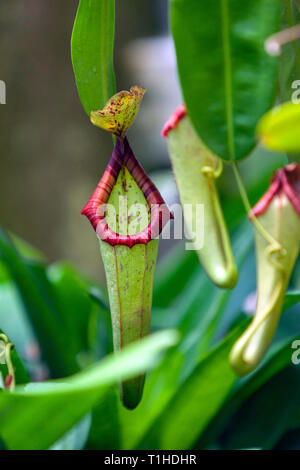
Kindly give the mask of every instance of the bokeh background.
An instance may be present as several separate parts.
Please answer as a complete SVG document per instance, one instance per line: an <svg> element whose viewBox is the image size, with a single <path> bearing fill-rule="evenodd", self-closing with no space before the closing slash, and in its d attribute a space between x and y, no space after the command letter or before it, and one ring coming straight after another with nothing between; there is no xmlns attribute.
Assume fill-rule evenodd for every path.
<svg viewBox="0 0 300 470"><path fill-rule="evenodd" d="M1 0L0 5L0 79L7 83L7 104L0 106L0 224L42 251L50 263L57 260L69 260L79 271L104 284L104 273L96 237L88 221L80 213L103 173L112 149L112 141L109 135L90 124L77 96L70 56L70 39L78 0ZM235 256L239 255L241 266L238 286L232 291L220 291L208 281L195 255L188 257L180 243L162 265L160 280L156 277L152 317L152 329L180 328L183 333L183 349L174 349L175 356L167 356L164 367L152 382L157 401L148 401L135 422L124 419L133 430L156 405L161 409L160 394L164 398L170 384L177 383L171 392L175 394L201 358L206 357L207 350L219 342L235 324L254 311L256 298L255 257L250 223L238 224L246 218L230 168L225 164L224 173L218 182L226 219L230 224ZM43 283L43 269L37 276L37 298L23 285L25 304L21 303L14 279L2 272L0 260L0 326L14 343L34 381L61 376L60 361L52 358L76 357L76 363L81 369L112 351L110 319L105 310L86 295L87 287L78 289L57 273L65 272L63 267L52 265L47 270L47 284ZM177 195L173 176L169 166L166 143L160 136L161 126L182 99L177 77L174 50L168 33L167 0L117 0L116 5L116 27L115 66L118 90L127 89L136 83L148 88L138 118L130 131L130 142L137 156L156 183L168 203L175 202ZM226 419L216 448L256 448L271 442L281 448L299 448L299 372L286 369L258 390L250 381L251 395L230 419ZM204 380L195 384L195 399L184 400L189 409L183 433L188 430L191 416L215 412L221 401L215 390L228 394L227 381L232 374L225 356L219 354L205 374L202 362L197 370ZM266 189L273 169L286 164L286 157L257 148L250 157L240 164L251 202L255 203ZM299 304L282 317L277 334L275 348L299 331ZM18 419L12 422L23 431L23 419L39 421L40 407L30 412L20 406ZM293 290L300 289L300 262L297 263L291 284ZM171 247L174 241L162 240L160 244L160 258ZM53 373L43 355L46 349L57 369ZM103 447L111 437L106 427L99 438ZM59 357L56 346L67 337L67 346ZM54 321L56 335L46 327L49 318ZM104 416L105 423L114 422L109 408ZM53 296L44 291L43 285L54 287ZM36 432L27 435L34 440L40 434ZM168 265L168 283L163 279ZM182 254L189 260L187 264L181 261ZM49 299L54 299L53 308L49 307ZM292 422L297 427L288 433ZM43 420L40 429L48 429ZM37 333L41 324L44 335ZM286 357L291 353L287 342ZM70 277L77 280L77 272Z"/></svg>
<svg viewBox="0 0 300 470"><path fill-rule="evenodd" d="M7 86L7 105L0 105L0 219L2 225L42 251L50 262L62 259L70 260L84 273L96 280L104 280L104 274L96 238L86 218L80 215L80 211L87 201L99 180L108 161L112 148L112 141L109 135L91 125L82 107L77 94L70 57L70 38L78 4L78 0L11 0L0 2L0 79L5 81ZM137 156L158 186L168 204L177 201L176 187L169 166L166 143L159 135L164 122L182 100L177 75L174 48L168 32L168 0L146 0L140 1L122 0L116 2L116 21L115 66L118 90L129 89L131 85L137 84L148 88L138 118L130 131L130 140ZM282 159L276 155L269 159L258 150L241 165L247 184L254 187L257 171L265 171L268 176L272 170L282 164ZM219 185L226 197L237 195L236 188L230 169L226 168ZM160 244L160 256L175 242L163 240ZM255 198L266 189L266 185L253 191Z"/></svg>
<svg viewBox="0 0 300 470"><path fill-rule="evenodd" d="M0 166L0 210L1 224L44 252L49 260L66 259L72 261L84 272L93 277L103 277L96 239L88 222L80 213L102 174L111 152L112 144L110 136L91 125L79 101L74 80L70 55L70 39L78 0L11 0L0 3L0 79L5 81L7 86L7 105L0 105ZM171 41L168 37L167 0L148 0L141 2L123 0L116 2L116 30L115 63L118 89L127 89L134 84L143 85L148 89L139 116L130 134L131 143L146 170L153 172L163 192L172 190L162 177L160 171L168 168L166 145L159 133L164 121L181 100L176 75L174 54Z"/></svg>

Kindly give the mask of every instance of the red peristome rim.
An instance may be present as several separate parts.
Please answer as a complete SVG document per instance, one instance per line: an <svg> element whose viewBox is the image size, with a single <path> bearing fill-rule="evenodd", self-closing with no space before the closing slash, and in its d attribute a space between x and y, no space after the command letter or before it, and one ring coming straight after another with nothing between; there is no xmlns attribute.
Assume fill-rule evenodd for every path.
<svg viewBox="0 0 300 470"><path fill-rule="evenodd" d="M83 209L81 213L86 215L100 239L107 242L112 246L121 245L125 245L131 248L137 244L146 244L151 240L157 238L166 224L173 216L164 201L156 187L146 174L134 155L132 150L129 145L127 138L122 139L117 139L112 155L104 174L90 199ZM120 171L124 165L128 170L143 193L151 210L151 220L148 226L143 231L133 235L121 235L114 232L109 228L104 215L99 215L99 207L107 203Z"/></svg>
<svg viewBox="0 0 300 470"><path fill-rule="evenodd" d="M255 216L262 215L260 214L264 213L267 208L271 202L273 198L279 191L281 187L281 184L279 180L272 180L271 184L269 188L266 192L252 209L251 213ZM251 214L250 217L251 219Z"/></svg>
<svg viewBox="0 0 300 470"><path fill-rule="evenodd" d="M291 163L280 169L276 171L272 179L270 187L267 191L258 202L252 210L252 214L255 216L258 216L265 212L271 202L275 196L281 192L285 194L290 201L294 208L296 212L300 215L300 165L295 163Z"/></svg>
<svg viewBox="0 0 300 470"><path fill-rule="evenodd" d="M166 122L161 132L161 136L163 137L167 137L169 132L177 127L178 124L183 117L185 117L186 113L186 108L185 104L181 104L172 114Z"/></svg>
<svg viewBox="0 0 300 470"><path fill-rule="evenodd" d="M11 385L13 380L13 376L10 374L5 378L5 382L4 385L6 389L10 388Z"/></svg>

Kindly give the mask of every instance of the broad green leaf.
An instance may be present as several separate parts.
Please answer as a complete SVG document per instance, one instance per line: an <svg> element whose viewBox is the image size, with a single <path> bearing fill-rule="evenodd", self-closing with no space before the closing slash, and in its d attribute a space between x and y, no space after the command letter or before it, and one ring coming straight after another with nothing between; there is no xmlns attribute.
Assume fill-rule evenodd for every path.
<svg viewBox="0 0 300 470"><path fill-rule="evenodd" d="M223 429L227 431L232 415L236 412L243 403L273 377L286 367L291 364L291 356L292 352L291 345L300 335L287 339L274 346L268 354L267 359L262 366L255 373L243 380L238 380L230 393L226 395L224 404L218 408L218 415L211 415L207 423L210 426L204 426L202 429L203 434L197 444L197 448L202 448L215 442L216 437ZM205 407L205 411L200 418L200 426L209 411L209 407L214 406L214 400L209 396L206 401L204 398L200 400L192 399L189 395L185 395L186 403L181 406L195 408L200 408ZM272 428L273 432L269 440L266 432L261 432L266 441L273 444L286 428L286 420L282 422L282 426L275 429L274 424L274 420L270 420L270 429ZM204 384L202 388L208 387L213 394L215 390L214 380L209 386L205 380L207 378L203 376ZM198 427L198 421L194 429L189 433L196 436ZM153 444L152 435L145 441ZM163 412L156 422L163 421ZM247 418L242 421L247 430ZM269 392L269 396L274 394L276 387L272 387L273 392ZM174 448L171 443L164 444L170 448ZM284 417L284 412L285 406L280 406ZM253 422L258 414L253 412ZM215 352L220 351L221 345L216 348ZM226 371L228 366L228 361L224 366ZM223 354L220 354L220 359L222 363ZM220 371L217 380L221 379ZM154 427L151 431L152 433L156 432ZM199 366L207 359L203 359ZM171 428L176 425L173 422ZM260 423L261 428L265 427ZM190 378L185 383L189 383ZM284 390L284 380L282 385ZM220 384L220 389L222 389L222 384ZM178 424L178 429L182 429ZM293 416L290 412L289 417ZM297 395L297 386L295 392ZM174 416L176 414L173 408ZM183 396L181 401L184 402ZM239 328L243 328L241 324ZM208 354L207 358L211 357ZM261 411L262 416L264 411ZM174 398L175 402L176 394ZM197 437L201 434L200 432Z"/></svg>
<svg viewBox="0 0 300 470"><path fill-rule="evenodd" d="M228 360L228 354L233 343L240 333L243 326L242 325L228 335L217 347L201 360L193 372L179 387L171 400L155 422L141 443L141 448L162 449L190 449L195 443L201 432L221 407L235 382L237 377L230 367Z"/></svg>
<svg viewBox="0 0 300 470"><path fill-rule="evenodd" d="M23 301L28 317L24 319L23 311L18 302L18 294L10 283L4 285L0 292L0 297L2 301L0 313L0 324L8 325L10 334L20 345L18 331L14 332L13 326L6 315L10 315L16 320L21 316L22 323L18 320L19 324L23 329L23 335L28 343L27 323L29 319L38 340L43 356L50 367L53 377L58 377L78 370L78 362L82 352L82 358L88 348L95 347L97 319L100 309L89 293L89 289L93 288L99 294L101 290L85 279L71 266L65 263L58 263L51 265L46 269L44 265L32 260L24 259L7 237L3 234L0 238L0 252L14 281ZM64 337L68 338L67 344L63 344ZM94 360L91 350L89 361ZM95 332L90 330L95 325ZM10 314L11 309L17 310Z"/></svg>
<svg viewBox="0 0 300 470"><path fill-rule="evenodd" d="M8 449L31 449L35 450L48 448L89 412L93 406L101 401L105 403L111 392L111 386L120 380L126 380L144 372L156 364L165 350L176 343L178 339L176 332L170 330L155 334L133 345L129 346L120 353L113 355L77 374L62 381L46 382L39 384L28 385L24 388L17 388L14 393L2 392L0 396L0 419L1 423L0 436Z"/></svg>
<svg viewBox="0 0 300 470"><path fill-rule="evenodd" d="M282 370L291 364L291 357L292 351L291 346L295 340L299 338L299 334L295 336L288 338L273 346L268 353L265 362L255 372L243 379L238 381L236 386L233 390L225 404L221 410L211 422L201 437L198 443L198 448L202 448L215 442L218 436L226 427L231 418L246 400L250 397L274 376L278 374Z"/></svg>
<svg viewBox="0 0 300 470"><path fill-rule="evenodd" d="M50 447L50 450L82 450L86 443L89 434L91 423L91 415L89 414L80 421L69 431Z"/></svg>
<svg viewBox="0 0 300 470"><path fill-rule="evenodd" d="M231 449L248 448L258 447L262 449L272 449L283 435L286 432L291 428L300 424L300 396L299 392L300 384L300 375L297 367L287 367L259 389L255 394L249 398L231 419L222 443L226 449Z"/></svg>
<svg viewBox="0 0 300 470"><path fill-rule="evenodd" d="M96 301L99 306L104 310L109 310L109 308L107 298L107 293L102 289L98 286L89 286L88 291L89 295L91 296L94 301Z"/></svg>
<svg viewBox="0 0 300 470"><path fill-rule="evenodd" d="M298 104L291 102L287 102L274 108L263 116L257 127L257 133L260 142L268 148L272 150L290 152L300 152L300 135L299 131L300 121L300 103Z"/></svg>
<svg viewBox="0 0 300 470"><path fill-rule="evenodd" d="M53 288L53 296L55 299L56 307L59 311L60 317L63 323L63 328L64 334L68 339L68 348L74 356L83 351L88 349L88 326L93 309L95 305L92 299L89 295L85 284L76 271L71 265L64 263L57 263L50 265L47 269L47 277Z"/></svg>
<svg viewBox="0 0 300 470"><path fill-rule="evenodd" d="M255 129L258 119L273 105L276 82L276 59L267 55L264 50L264 42L268 36L279 30L280 0L244 0L242 6L240 0L220 0L214 3L202 0L171 0L171 26L176 50L179 74L183 95L191 120L200 137L212 152L226 160L240 159L248 155L255 145Z"/></svg>
<svg viewBox="0 0 300 470"><path fill-rule="evenodd" d="M34 247L13 233L9 232L9 236L19 252L25 259L42 263L46 261L46 258L44 254Z"/></svg>
<svg viewBox="0 0 300 470"><path fill-rule="evenodd" d="M92 413L92 420L91 427L86 447L86 449L95 450L115 449L119 451L122 447L121 436L121 424L119 418L119 405L120 401L118 388L114 386L104 403L102 399L94 407Z"/></svg>
<svg viewBox="0 0 300 470"><path fill-rule="evenodd" d="M295 426L282 436L280 440L276 445L275 450L299 450L300 446L300 426Z"/></svg>
<svg viewBox="0 0 300 470"><path fill-rule="evenodd" d="M101 109L107 101L115 92L115 81L113 63L114 31L115 13L115 0L80 0L74 26L71 43L72 62L79 96L86 113L90 116L91 111Z"/></svg>
<svg viewBox="0 0 300 470"><path fill-rule="evenodd" d="M231 406L234 405L236 410L242 403L265 383L282 370L291 364L291 357L293 352L292 345L295 340L299 339L299 333L291 337L283 340L271 347L267 355L265 362L257 370L257 371L239 382L230 399Z"/></svg>
<svg viewBox="0 0 300 470"><path fill-rule="evenodd" d="M156 271L153 296L153 305L159 307L167 307L174 298L177 295L187 287L190 279L195 271L199 269L199 262L196 254L193 250L186 251L185 248L184 242L177 243L163 258L158 264Z"/></svg>
<svg viewBox="0 0 300 470"><path fill-rule="evenodd" d="M22 301L17 288L14 282L10 280L10 281L0 286L0 326L1 328L15 345L20 354L24 356L29 345L35 342L35 336ZM17 324L19 328L15 328Z"/></svg>
<svg viewBox="0 0 300 470"><path fill-rule="evenodd" d="M5 263L18 290L39 342L43 356L46 360L52 372L54 377L58 377L75 372L78 368L74 355L68 353L67 343L62 333L63 329L63 323L60 317L54 301L52 287L47 278L44 266L34 263L26 263L8 237L1 229L0 234L0 256Z"/></svg>
<svg viewBox="0 0 300 470"><path fill-rule="evenodd" d="M288 291L286 294L284 303L283 310L284 311L291 307L299 302L300 302L300 291L298 290L296 291Z"/></svg>
<svg viewBox="0 0 300 470"><path fill-rule="evenodd" d="M7 450L7 448L6 448L4 443L0 438L0 450Z"/></svg>

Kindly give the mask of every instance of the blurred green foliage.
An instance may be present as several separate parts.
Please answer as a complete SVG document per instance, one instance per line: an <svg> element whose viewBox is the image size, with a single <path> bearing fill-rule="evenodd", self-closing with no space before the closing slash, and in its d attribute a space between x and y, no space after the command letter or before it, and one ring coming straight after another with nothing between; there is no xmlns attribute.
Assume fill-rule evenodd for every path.
<svg viewBox="0 0 300 470"><path fill-rule="evenodd" d="M21 240L0 230L0 327L16 346L12 359L16 369L17 389L13 392L0 390L0 449L175 449L300 448L299 381L300 367L292 364L293 341L300 338L299 313L300 289L298 263L285 300L286 313L282 317L276 337L264 361L256 371L242 379L235 375L228 363L228 353L233 343L249 321L249 311L253 311L253 293L255 289L255 266L251 224L247 221L239 197L225 182L221 186L222 201L240 274L238 285L234 291L220 291L207 279L193 251L184 251L184 242L179 242L158 265L155 282L152 318L153 335L112 356L111 329L106 289L90 281L69 263L48 264L40 253ZM242 163L241 168L247 175L247 187L251 202L255 202L267 186L271 171L285 163L287 157L258 149L249 156L257 164ZM117 390L117 382L148 372L142 403L133 412L122 407ZM3 379L8 371L2 363L0 370Z"/></svg>
<svg viewBox="0 0 300 470"><path fill-rule="evenodd" d="M300 425L296 400L293 405L289 402L290 382L297 391L299 369L291 364L292 342L300 336L299 324L295 305L300 301L300 291L295 289L298 281L294 279L286 300L287 313L283 316L278 334L267 357L261 367L247 378L238 379L228 364L228 353L233 343L249 321L243 310L244 300L255 288L252 230L250 223L241 221L231 226L233 248L241 274L237 288L233 291L221 291L212 285L199 265L194 252L185 252L182 242L160 262L157 270L153 305L152 331L163 330L159 336L151 335L148 339L116 356L103 358L111 353L111 329L105 289L93 284L68 264L62 263L46 266L39 253L18 240L18 243L2 231L0 239L1 252L0 323L5 325L6 332L16 344L25 366L34 380L39 379L38 371L47 368L49 377L63 379L55 382L34 383L23 386L24 378L17 375L18 386L14 393L0 392L1 439L8 449L74 448L112 449L225 448L253 447L272 448L291 430ZM138 408L132 412L124 409L117 394L116 383L121 379L149 369L144 396ZM271 424L276 423L276 433L262 439L260 429L267 418ZM255 415L258 419L242 418L252 402L256 408ZM283 404L279 407L283 395L289 403L289 413L281 420ZM37 342L41 357L27 353ZM226 217L230 219L231 206L228 201ZM245 218L242 209L234 220ZM13 358L18 373L20 359ZM178 332L180 340L170 331L170 327ZM286 382L281 379L283 372L290 379ZM267 408L265 393L270 404ZM64 377L77 371L76 375ZM272 386L277 381L281 386Z"/></svg>

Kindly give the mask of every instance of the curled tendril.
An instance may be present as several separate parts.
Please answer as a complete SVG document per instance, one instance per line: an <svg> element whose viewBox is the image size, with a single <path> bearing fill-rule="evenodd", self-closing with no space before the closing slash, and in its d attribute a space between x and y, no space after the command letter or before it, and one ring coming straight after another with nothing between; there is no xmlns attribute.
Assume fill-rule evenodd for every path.
<svg viewBox="0 0 300 470"><path fill-rule="evenodd" d="M0 360L4 358L5 358L5 345L3 349L0 353ZM1 346L1 342L0 344Z"/></svg>
<svg viewBox="0 0 300 470"><path fill-rule="evenodd" d="M0 334L0 340L5 344L9 343L9 341L8 337L4 334L2 334L4 333Z"/></svg>
<svg viewBox="0 0 300 470"><path fill-rule="evenodd" d="M207 166L203 166L202 170L201 170L204 175L208 177L214 178L216 179L220 177L223 171L223 162L222 160L218 158L217 160L217 164L215 167Z"/></svg>
<svg viewBox="0 0 300 470"><path fill-rule="evenodd" d="M266 252L267 258L280 272L284 271L284 267L276 257L280 259L284 258L287 253L283 247L264 227L260 222L257 217L250 204L246 190L240 174L239 169L236 162L233 162L233 168L240 192L243 204L255 228L266 241L269 244L266 248Z"/></svg>
<svg viewBox="0 0 300 470"><path fill-rule="evenodd" d="M0 339L4 344L4 350L1 354L1 356L4 356L8 372L8 375L5 380L5 387L12 391L15 389L15 369L12 360L11 356L11 352L14 348L14 344L11 343L8 338L5 334L0 334Z"/></svg>
<svg viewBox="0 0 300 470"><path fill-rule="evenodd" d="M276 243L269 244L266 248L266 252L267 258L272 265L277 269L282 272L286 270L284 266L280 261L281 260L285 257L287 253L286 249L284 249L280 243L276 242Z"/></svg>

